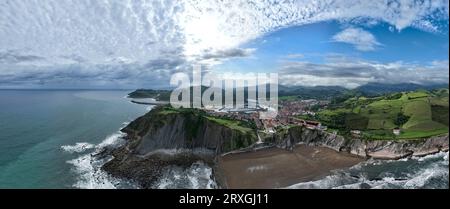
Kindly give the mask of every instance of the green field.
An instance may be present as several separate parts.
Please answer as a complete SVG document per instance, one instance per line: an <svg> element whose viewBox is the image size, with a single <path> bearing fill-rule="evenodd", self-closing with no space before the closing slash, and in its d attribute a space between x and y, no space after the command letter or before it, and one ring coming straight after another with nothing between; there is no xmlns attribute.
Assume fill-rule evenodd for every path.
<svg viewBox="0 0 450 209"><path fill-rule="evenodd" d="M379 139L392 138L400 138L404 139L413 138L419 138L448 133L448 104L449 98L448 89L440 89L429 92L422 90L411 92L396 93L372 98L360 97L358 98L354 97L347 100L338 106L331 109L323 110L317 114L317 119L323 122L325 125L342 130L361 130L367 138ZM392 135L392 129L397 127L401 128L402 132L399 136Z"/></svg>
<svg viewBox="0 0 450 209"><path fill-rule="evenodd" d="M198 109L186 108L174 108L170 106L164 106L159 110L157 114L161 115L176 114L194 114L205 118L220 125L222 125L232 129L237 130L244 133L253 133L254 129L252 128L250 123L245 122L237 120L227 118L223 117L217 117L208 115L203 111Z"/></svg>
<svg viewBox="0 0 450 209"><path fill-rule="evenodd" d="M249 127L247 127L240 122L240 121L214 117L210 116L204 116L207 118L211 121L235 130L238 130L244 133L251 132L255 131Z"/></svg>

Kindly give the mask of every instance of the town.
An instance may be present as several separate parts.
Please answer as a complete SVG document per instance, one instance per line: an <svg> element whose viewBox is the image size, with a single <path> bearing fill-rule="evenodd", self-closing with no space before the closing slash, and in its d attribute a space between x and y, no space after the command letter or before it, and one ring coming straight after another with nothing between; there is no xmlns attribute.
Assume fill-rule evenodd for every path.
<svg viewBox="0 0 450 209"><path fill-rule="evenodd" d="M260 114L266 112L268 108L261 107L258 103L254 109L246 108L239 109L219 108L216 109L212 108L204 108L203 110L208 114L215 117L224 118L254 123L258 131L262 131L269 134L275 133L277 127L281 127L293 125L303 126L309 129L318 130L327 130L327 127L323 125L318 121L304 119L300 116L307 116L303 118L308 118L308 116L314 116L315 112L311 110L314 107L326 108L330 101L323 100L310 99L306 100L280 101L277 117L265 119L260 117Z"/></svg>

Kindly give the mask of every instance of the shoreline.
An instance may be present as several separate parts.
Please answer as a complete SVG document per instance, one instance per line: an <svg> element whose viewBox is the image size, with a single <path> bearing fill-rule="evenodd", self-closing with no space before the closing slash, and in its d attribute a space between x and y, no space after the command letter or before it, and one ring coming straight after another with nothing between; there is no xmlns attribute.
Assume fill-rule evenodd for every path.
<svg viewBox="0 0 450 209"><path fill-rule="evenodd" d="M348 144L338 138L332 137L331 140L307 141L297 141L297 143L286 146L280 146L280 144L268 144L264 146L256 147L250 147L232 151L218 156L218 162L215 168L221 176L217 180L217 185L223 185L223 188L240 189L244 188L248 189L261 188L285 188L295 184L318 180L332 173L333 170L346 169L369 159L380 160L398 160L413 157L422 157L435 154L441 152L448 152L448 133L425 139L390 141L361 141ZM311 153L311 150L322 152L322 156L318 157ZM288 155L297 155L296 159ZM265 180L270 178L272 182ZM273 170L279 170L275 173ZM318 163L321 167L317 167Z"/></svg>
<svg viewBox="0 0 450 209"><path fill-rule="evenodd" d="M108 153L114 158L101 167L110 174L117 177L123 177L139 182L143 188L151 188L153 183L161 177L162 173L166 167L174 164L183 167L189 166L194 162L201 159L205 160L214 169L211 178L215 179L219 187L226 188L283 188L300 182L311 181L326 176L334 170L348 168L369 158L376 158L395 159L417 155L425 155L448 149L448 134L420 140L378 141L369 141L356 138L352 139L318 130L312 130L299 126L291 127L264 138L264 143L258 143L252 135L229 126L211 121L204 117L199 117L198 112L193 111L181 113L165 112L163 108L156 108L133 121L121 130L125 135L126 142L123 147L111 149ZM156 150L184 150L181 155L161 154L155 155ZM212 150L209 156L199 156L195 153L195 149Z"/></svg>
<svg viewBox="0 0 450 209"><path fill-rule="evenodd" d="M372 155L360 155L344 150L337 150L333 147L326 146L322 144L300 142L293 145L289 149L271 144L259 144L262 146L252 146L209 157L200 157L192 150L186 149L180 153L174 155L161 153L157 150L149 156L135 156L144 161L152 159L156 156L167 156L162 158L166 163L161 162L162 168L169 165L174 162L179 166L191 165L191 162L201 160L207 164L212 170L211 178L217 184L218 188L227 189L249 189L286 188L293 185L301 183L319 180L331 174L336 170L347 169L369 159L392 160L420 156L425 156L449 150L443 147L432 152L412 153L401 157L395 156L395 158L389 155L384 154L380 156ZM186 154L191 155L195 160L180 161L179 157ZM175 161L169 160L167 162L167 157L170 158L179 159ZM137 180L132 177L127 180ZM147 182L141 179L141 184ZM149 188L147 184L144 188Z"/></svg>
<svg viewBox="0 0 450 209"><path fill-rule="evenodd" d="M329 148L304 145L298 145L291 151L275 147L246 152L234 153L218 157L217 164L214 172L217 183L224 188L235 189L280 188L287 187L302 182L317 180L331 174L333 170L345 169L364 161L365 159L350 154L338 152Z"/></svg>

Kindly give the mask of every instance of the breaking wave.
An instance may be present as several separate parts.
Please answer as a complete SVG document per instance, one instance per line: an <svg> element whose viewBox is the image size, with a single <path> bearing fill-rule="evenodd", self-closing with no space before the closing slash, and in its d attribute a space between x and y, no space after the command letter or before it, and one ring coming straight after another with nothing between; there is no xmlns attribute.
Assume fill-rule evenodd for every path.
<svg viewBox="0 0 450 209"><path fill-rule="evenodd" d="M212 168L200 161L199 161L186 168L182 168L178 166L171 166L165 171L160 179L155 183L154 187L160 189L210 189L217 188L217 184L215 182L213 177Z"/></svg>
<svg viewBox="0 0 450 209"><path fill-rule="evenodd" d="M105 172L101 170L101 166L105 163L103 161L96 159L91 154L87 154L72 160L66 162L74 166L74 170L76 174L78 174L77 182L72 186L76 188L89 189L112 189L116 188L120 184L120 180L111 177Z"/></svg>
<svg viewBox="0 0 450 209"><path fill-rule="evenodd" d="M66 152L73 153L81 153L94 148L95 146L96 145L85 142L80 142L73 145L67 145L61 146L61 149Z"/></svg>
<svg viewBox="0 0 450 209"><path fill-rule="evenodd" d="M72 186L76 188L89 189L103 189L126 188L136 188L137 186L131 183L111 176L100 168L111 159L95 157L105 148L108 147L116 147L122 145L125 141L123 138L124 134L120 131L105 138L102 142L97 145L86 143L77 143L74 145L65 145L61 147L64 151L71 153L83 153L88 150L93 150L91 153L83 154L77 158L68 161L66 162L73 166L73 171L77 175L76 182Z"/></svg>
<svg viewBox="0 0 450 209"><path fill-rule="evenodd" d="M418 188L423 189L430 189L434 188L449 189L449 169L448 152L442 152L436 154L423 157L415 157L398 160L390 160L386 161L380 160L369 160L354 166L349 169L336 171L331 175L319 180L299 183L288 187L294 189L414 189Z"/></svg>
<svg viewBox="0 0 450 209"><path fill-rule="evenodd" d="M105 148L113 148L123 145L125 142L124 138L125 134L119 131L107 137L103 141L97 145L81 142L74 145L67 145L61 146L61 149L72 154L81 154L80 156L66 162L73 166L73 170L76 175L76 181L72 186L76 188L87 189L110 189L133 188L139 188L138 184L121 179L113 177L100 168L112 158L96 157ZM160 179L156 183L154 187L162 189L175 188L181 188L204 189L217 188L212 172L212 168L200 161L192 164L190 167L184 168L176 166L169 166ZM156 150L153 154L176 155L187 151L182 149L168 149L164 150ZM206 150L200 149L196 149L195 153L207 155L211 153ZM87 153L87 151L92 151Z"/></svg>

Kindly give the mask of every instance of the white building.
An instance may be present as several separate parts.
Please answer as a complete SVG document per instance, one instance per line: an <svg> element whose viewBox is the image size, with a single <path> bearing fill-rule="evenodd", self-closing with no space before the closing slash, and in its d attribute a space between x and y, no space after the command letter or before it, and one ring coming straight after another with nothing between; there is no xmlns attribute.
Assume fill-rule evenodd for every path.
<svg viewBox="0 0 450 209"><path fill-rule="evenodd" d="M393 129L393 134L398 136L399 134L400 136L401 131L402 130L398 128L394 128L396 129Z"/></svg>

